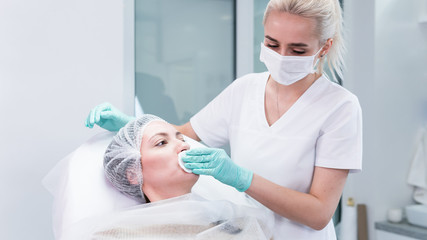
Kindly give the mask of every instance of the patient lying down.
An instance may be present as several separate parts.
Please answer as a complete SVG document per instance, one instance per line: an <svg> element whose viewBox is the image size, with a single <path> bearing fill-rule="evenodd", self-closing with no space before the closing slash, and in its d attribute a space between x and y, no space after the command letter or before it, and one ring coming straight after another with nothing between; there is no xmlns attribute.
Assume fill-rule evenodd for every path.
<svg viewBox="0 0 427 240"><path fill-rule="evenodd" d="M178 154L190 148L182 135L172 125L153 115L144 115L142 117L130 122L119 131L107 148L104 157L104 168L106 177L118 191L145 204L104 216L95 217L82 221L73 228L63 239L271 239L274 215L264 207L252 207L234 204L228 201L210 201L190 192L200 176L185 172L178 164Z"/></svg>
<svg viewBox="0 0 427 240"><path fill-rule="evenodd" d="M119 131L110 144L107 149L104 158L104 167L105 173L109 181L121 192L143 203L148 202L153 202L183 195L191 192L191 189L198 179L198 175L188 173L181 169L178 163L178 154L183 151L189 150L190 146L185 142L182 134L178 132L172 125L153 115L146 115L128 124Z"/></svg>

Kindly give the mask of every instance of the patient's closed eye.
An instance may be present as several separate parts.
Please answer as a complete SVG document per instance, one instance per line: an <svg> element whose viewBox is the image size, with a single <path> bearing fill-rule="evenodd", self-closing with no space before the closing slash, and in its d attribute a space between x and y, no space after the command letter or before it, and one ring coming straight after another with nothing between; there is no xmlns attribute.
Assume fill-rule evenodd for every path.
<svg viewBox="0 0 427 240"><path fill-rule="evenodd" d="M167 142L166 140L162 140L155 145L156 146L162 146L168 143Z"/></svg>

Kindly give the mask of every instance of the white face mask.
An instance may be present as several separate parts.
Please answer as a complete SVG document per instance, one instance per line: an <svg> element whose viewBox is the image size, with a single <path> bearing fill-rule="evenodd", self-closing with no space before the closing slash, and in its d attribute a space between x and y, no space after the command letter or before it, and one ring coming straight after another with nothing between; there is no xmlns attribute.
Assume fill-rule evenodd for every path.
<svg viewBox="0 0 427 240"><path fill-rule="evenodd" d="M314 67L315 65L314 60L316 56L321 50L322 48L315 54L312 56L283 56L261 43L260 59L266 66L273 79L277 82L283 85L290 85L302 79L311 73L314 73Z"/></svg>

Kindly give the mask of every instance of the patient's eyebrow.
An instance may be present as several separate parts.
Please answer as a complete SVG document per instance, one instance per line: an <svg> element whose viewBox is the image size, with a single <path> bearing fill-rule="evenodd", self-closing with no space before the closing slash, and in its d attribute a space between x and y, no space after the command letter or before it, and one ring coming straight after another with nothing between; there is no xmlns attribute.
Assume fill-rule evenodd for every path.
<svg viewBox="0 0 427 240"><path fill-rule="evenodd" d="M150 138L149 141L152 141L152 139L158 136L168 137L169 135L168 133L164 132L160 132L158 133L157 133ZM176 137L179 138L177 137L183 138L183 134L180 132L176 132Z"/></svg>
<svg viewBox="0 0 427 240"><path fill-rule="evenodd" d="M150 138L149 141L150 141L154 138L158 136L160 136L167 137L168 135L168 134L164 132L161 132L157 133Z"/></svg>

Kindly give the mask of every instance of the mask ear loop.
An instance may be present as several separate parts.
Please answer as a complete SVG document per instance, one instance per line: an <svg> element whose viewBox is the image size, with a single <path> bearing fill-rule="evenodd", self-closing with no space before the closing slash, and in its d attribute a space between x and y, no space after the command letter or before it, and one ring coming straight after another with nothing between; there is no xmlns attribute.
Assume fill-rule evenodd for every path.
<svg viewBox="0 0 427 240"><path fill-rule="evenodd" d="M317 71L315 70L317 66L317 64L318 64L321 57L322 59L324 55L325 54L320 55L320 58L319 58L317 58L315 63L313 64L313 68L311 73L313 73ZM314 58L320 53L323 48L322 46L316 53L316 54L313 55Z"/></svg>
<svg viewBox="0 0 427 240"><path fill-rule="evenodd" d="M322 50L324 46L323 46L316 52L317 53L313 55L314 57L318 55ZM323 57L324 55L325 54L321 54L320 57Z"/></svg>

